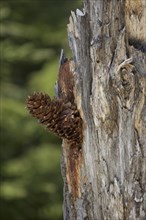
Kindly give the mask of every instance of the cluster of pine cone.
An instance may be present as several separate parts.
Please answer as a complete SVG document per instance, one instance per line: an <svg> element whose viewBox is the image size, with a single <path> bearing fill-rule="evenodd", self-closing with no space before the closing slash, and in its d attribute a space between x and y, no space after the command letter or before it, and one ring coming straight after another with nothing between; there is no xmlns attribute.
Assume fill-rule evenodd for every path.
<svg viewBox="0 0 146 220"><path fill-rule="evenodd" d="M30 114L34 117L39 120L39 122L45 126L51 131L60 137L66 139L72 143L80 144L82 141L82 120L78 111L75 105L71 104L70 102L66 103L61 99L57 99L55 98L51 100L51 99L47 94L39 93L35 93L28 97L27 102L27 107L29 111Z"/></svg>

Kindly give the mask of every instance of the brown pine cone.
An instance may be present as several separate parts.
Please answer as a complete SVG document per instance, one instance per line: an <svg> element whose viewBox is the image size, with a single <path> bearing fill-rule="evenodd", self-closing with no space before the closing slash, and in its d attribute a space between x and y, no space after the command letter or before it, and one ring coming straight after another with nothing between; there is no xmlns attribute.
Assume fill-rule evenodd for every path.
<svg viewBox="0 0 146 220"><path fill-rule="evenodd" d="M72 143L80 144L82 141L82 120L80 117L79 111L77 110L76 106L70 103L65 103L63 100L55 98L51 100L51 99L47 94L39 93L35 93L28 97L27 102L27 107L31 115L39 120L40 123L44 125L51 131L59 136L59 137L64 138L68 140Z"/></svg>

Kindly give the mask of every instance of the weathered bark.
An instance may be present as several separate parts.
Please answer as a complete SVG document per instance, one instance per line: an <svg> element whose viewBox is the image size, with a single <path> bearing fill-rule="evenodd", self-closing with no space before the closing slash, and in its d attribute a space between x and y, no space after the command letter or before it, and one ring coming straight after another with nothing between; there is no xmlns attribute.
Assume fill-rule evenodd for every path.
<svg viewBox="0 0 146 220"><path fill-rule="evenodd" d="M75 86L74 91L76 103L83 120L83 133L84 137L81 149L72 149L65 140L63 144L62 174L64 179L64 220L82 219L97 220L104 219L119 220L123 219L132 220L137 219L142 220L146 219L146 4L145 0L84 0L84 6L83 13L79 10L75 13L71 12L70 22L68 26L69 41L73 56L73 61L71 67L74 74Z"/></svg>

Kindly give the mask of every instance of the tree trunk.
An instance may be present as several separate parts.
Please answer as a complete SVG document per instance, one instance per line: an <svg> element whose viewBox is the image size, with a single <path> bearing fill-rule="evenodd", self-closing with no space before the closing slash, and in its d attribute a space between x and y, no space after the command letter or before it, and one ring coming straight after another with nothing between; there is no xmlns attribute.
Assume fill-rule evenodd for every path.
<svg viewBox="0 0 146 220"><path fill-rule="evenodd" d="M74 93L77 106L83 121L83 142L81 148L77 150L70 146L67 141L63 140L62 173L64 180L64 220L82 219L97 220L103 219L120 220L124 219L131 220L137 219L142 220L146 219L146 0L84 0L84 7L83 12L77 9L76 13L71 12L70 22L68 26L69 43L73 54L73 60L69 66L74 74Z"/></svg>

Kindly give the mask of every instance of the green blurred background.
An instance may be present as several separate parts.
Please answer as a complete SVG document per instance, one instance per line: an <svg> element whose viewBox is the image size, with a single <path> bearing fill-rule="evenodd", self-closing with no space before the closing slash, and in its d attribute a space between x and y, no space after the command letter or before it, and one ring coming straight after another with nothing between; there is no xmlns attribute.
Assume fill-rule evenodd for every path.
<svg viewBox="0 0 146 220"><path fill-rule="evenodd" d="M71 57L71 52L68 45L67 24L69 21L70 11L75 9L81 7L81 0L4 0L0 2L0 22L1 44L0 67L1 65L1 119L1 142L0 155L1 169L0 176L1 180L0 193L0 215L2 220L62 220L63 184L60 168L61 141L51 134L38 124L36 120L30 117L25 107L25 101L27 96L35 91L47 92L51 97L55 95L54 90L54 85L57 78L58 62L61 48L64 48L67 55Z"/></svg>

